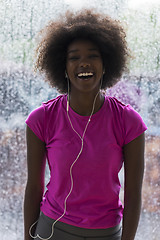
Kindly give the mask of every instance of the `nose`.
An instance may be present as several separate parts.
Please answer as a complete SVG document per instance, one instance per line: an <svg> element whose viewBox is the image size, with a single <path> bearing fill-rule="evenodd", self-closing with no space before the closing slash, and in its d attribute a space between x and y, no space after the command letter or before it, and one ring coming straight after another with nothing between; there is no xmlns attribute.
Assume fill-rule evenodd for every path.
<svg viewBox="0 0 160 240"><path fill-rule="evenodd" d="M81 67L85 68L90 67L90 63L85 62L81 62L80 64L80 68Z"/></svg>

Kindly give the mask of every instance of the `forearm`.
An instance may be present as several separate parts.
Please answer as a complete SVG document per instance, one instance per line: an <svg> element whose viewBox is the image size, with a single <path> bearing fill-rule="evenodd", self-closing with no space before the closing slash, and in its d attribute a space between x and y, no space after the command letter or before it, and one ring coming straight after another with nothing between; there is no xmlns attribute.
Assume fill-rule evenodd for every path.
<svg viewBox="0 0 160 240"><path fill-rule="evenodd" d="M133 196L135 197L129 200L126 200L124 206L123 218L122 229L122 236L121 240L134 240L138 225L140 215L141 207L141 197L140 195L138 196Z"/></svg>
<svg viewBox="0 0 160 240"><path fill-rule="evenodd" d="M29 240L33 239L29 236L29 229L32 224L38 219L40 211L40 203L42 199L43 193L43 191L38 190L33 187L30 187L28 184L26 187L24 203L24 240ZM35 229L33 228L32 233L32 235Z"/></svg>

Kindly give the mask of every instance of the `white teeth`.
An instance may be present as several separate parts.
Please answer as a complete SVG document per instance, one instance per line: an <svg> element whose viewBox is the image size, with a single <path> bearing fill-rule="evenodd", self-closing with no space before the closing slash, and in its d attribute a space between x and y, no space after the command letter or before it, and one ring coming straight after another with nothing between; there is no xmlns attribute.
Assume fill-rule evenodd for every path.
<svg viewBox="0 0 160 240"><path fill-rule="evenodd" d="M80 73L79 72L78 77L87 76L93 76L93 73L89 72L90 73Z"/></svg>

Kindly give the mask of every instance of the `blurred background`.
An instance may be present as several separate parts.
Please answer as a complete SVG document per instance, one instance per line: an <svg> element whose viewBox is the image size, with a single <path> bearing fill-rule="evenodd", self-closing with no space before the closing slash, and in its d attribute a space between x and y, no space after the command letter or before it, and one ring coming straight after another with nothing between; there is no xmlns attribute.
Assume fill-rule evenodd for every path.
<svg viewBox="0 0 160 240"><path fill-rule="evenodd" d="M136 237L136 240L160 240L160 234L159 226L160 220L160 0L154 0L61 0L0 0L0 239L5 240L23 240L23 205L24 191L27 177L26 158L25 125L25 120L31 111L41 105L41 102L46 101L57 96L58 92L54 89L50 88L43 80L43 76L35 75L33 71L35 41L37 33L52 19L56 19L59 15L64 13L67 9L75 11L82 8L95 8L99 11L107 14L112 17L121 20L126 30L128 44L134 57L129 66L131 71L122 77L121 81L111 89L106 90L106 94L117 97L122 102L131 104L141 115L148 128L146 133L145 170L143 189L143 201L141 217ZM120 174L122 186L121 197L123 202L123 169ZM46 182L49 177L49 171L46 167Z"/></svg>

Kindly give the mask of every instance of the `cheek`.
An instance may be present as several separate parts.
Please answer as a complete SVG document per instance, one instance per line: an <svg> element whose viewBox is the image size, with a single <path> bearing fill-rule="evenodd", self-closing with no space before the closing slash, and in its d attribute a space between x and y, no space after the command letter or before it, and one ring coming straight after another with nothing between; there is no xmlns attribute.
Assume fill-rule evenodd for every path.
<svg viewBox="0 0 160 240"><path fill-rule="evenodd" d="M66 63L66 70L69 75L73 75L73 72L74 68L73 64L69 63Z"/></svg>
<svg viewBox="0 0 160 240"><path fill-rule="evenodd" d="M98 62L97 60L96 64L99 70L103 70L103 64L104 66L102 59L98 59Z"/></svg>
<svg viewBox="0 0 160 240"><path fill-rule="evenodd" d="M68 77L72 83L72 79L74 82L75 77L75 73L73 72L75 72L73 67L69 65L66 65L66 70Z"/></svg>
<svg viewBox="0 0 160 240"><path fill-rule="evenodd" d="M98 64L97 62L97 70L100 76L101 75L103 74L103 64L101 63Z"/></svg>

